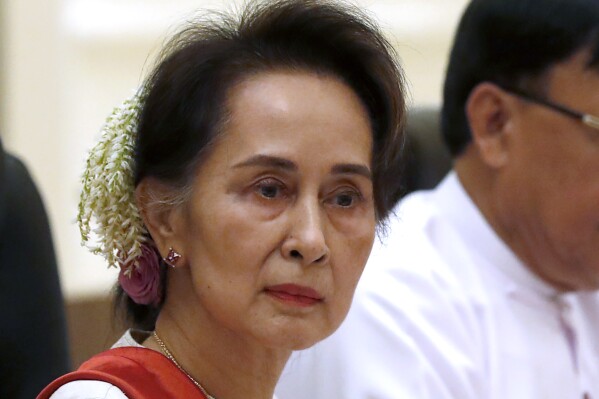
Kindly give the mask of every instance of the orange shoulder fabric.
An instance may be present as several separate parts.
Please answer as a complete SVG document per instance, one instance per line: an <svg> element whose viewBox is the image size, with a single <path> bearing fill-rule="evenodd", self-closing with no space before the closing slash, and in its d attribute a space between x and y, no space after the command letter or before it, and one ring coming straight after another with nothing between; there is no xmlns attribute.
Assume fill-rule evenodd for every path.
<svg viewBox="0 0 599 399"><path fill-rule="evenodd" d="M60 377L47 386L37 397L37 399L48 399L59 388L66 383L79 380L97 380L106 382L116 386L130 399L173 399L177 398L194 399L207 399L194 383L166 357L155 351L146 348L132 347L120 347L103 352L93 357L81 365L78 370Z"/></svg>

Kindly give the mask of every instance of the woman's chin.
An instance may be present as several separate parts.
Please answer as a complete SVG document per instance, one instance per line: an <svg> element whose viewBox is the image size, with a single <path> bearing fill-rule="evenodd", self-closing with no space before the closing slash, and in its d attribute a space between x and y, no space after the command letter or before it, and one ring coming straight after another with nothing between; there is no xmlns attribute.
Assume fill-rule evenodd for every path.
<svg viewBox="0 0 599 399"><path fill-rule="evenodd" d="M312 340L309 342L295 343L290 349L293 351L297 351L306 349L311 347L321 340Z"/></svg>
<svg viewBox="0 0 599 399"><path fill-rule="evenodd" d="M318 342L329 336L333 331L315 331L307 328L305 331L298 329L286 329L273 334L267 338L269 341L269 346L293 351L306 349L314 345Z"/></svg>

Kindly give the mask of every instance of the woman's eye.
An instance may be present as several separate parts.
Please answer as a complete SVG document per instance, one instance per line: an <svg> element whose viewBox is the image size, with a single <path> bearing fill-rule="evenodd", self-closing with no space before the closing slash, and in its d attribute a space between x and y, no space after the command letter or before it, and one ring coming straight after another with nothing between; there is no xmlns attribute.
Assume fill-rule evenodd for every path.
<svg viewBox="0 0 599 399"><path fill-rule="evenodd" d="M265 198L270 199L274 199L281 196L283 193L284 188L282 184L273 180L261 181L256 187L256 190L259 195Z"/></svg>
<svg viewBox="0 0 599 399"><path fill-rule="evenodd" d="M261 186L260 188L259 186L259 191L262 196L268 198L275 198L279 192L279 188L275 186Z"/></svg>
<svg viewBox="0 0 599 399"><path fill-rule="evenodd" d="M358 193L351 191L349 192L345 192L335 195L334 200L334 204L341 207L350 207L354 205L356 201L358 201L360 197L359 193Z"/></svg>

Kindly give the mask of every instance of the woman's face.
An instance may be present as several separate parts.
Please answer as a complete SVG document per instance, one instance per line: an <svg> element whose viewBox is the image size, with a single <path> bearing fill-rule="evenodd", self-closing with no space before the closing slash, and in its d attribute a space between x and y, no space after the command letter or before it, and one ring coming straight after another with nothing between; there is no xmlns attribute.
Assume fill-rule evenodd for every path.
<svg viewBox="0 0 599 399"><path fill-rule="evenodd" d="M224 133L197 172L190 201L181 211L182 217L176 241L190 271L194 294L199 304L198 317L245 339L254 340L268 347L299 349L309 346L329 335L338 327L348 311L354 290L372 246L375 232L375 217L371 171L372 132L366 110L355 93L345 84L334 78L302 72L267 72L248 78L231 91L228 104L231 115Z"/></svg>

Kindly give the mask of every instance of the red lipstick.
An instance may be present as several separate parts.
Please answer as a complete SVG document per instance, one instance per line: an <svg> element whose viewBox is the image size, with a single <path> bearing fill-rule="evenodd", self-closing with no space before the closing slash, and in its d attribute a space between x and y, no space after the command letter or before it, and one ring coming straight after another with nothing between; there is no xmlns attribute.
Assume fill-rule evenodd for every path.
<svg viewBox="0 0 599 399"><path fill-rule="evenodd" d="M323 300L323 296L318 292L312 288L291 284L282 284L265 288L265 292L269 295L279 300L288 304L303 307L313 306Z"/></svg>

